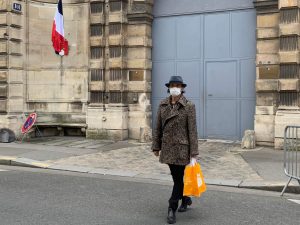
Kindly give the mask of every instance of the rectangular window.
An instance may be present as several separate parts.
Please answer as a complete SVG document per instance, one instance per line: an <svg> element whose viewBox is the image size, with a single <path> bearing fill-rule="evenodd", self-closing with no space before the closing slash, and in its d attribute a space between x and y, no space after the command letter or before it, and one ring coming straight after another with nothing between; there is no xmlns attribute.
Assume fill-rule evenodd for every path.
<svg viewBox="0 0 300 225"><path fill-rule="evenodd" d="M118 69L111 69L110 72L110 81L113 81L126 80L126 70Z"/></svg>
<svg viewBox="0 0 300 225"><path fill-rule="evenodd" d="M91 12L92 14L101 13L103 12L103 3L99 2L95 2L91 3Z"/></svg>
<svg viewBox="0 0 300 225"><path fill-rule="evenodd" d="M103 26L100 24L94 24L92 25L91 26L91 36L101 36L103 33Z"/></svg>
<svg viewBox="0 0 300 225"><path fill-rule="evenodd" d="M122 25L119 23L115 24L110 24L109 27L109 35L120 35L121 33L121 29Z"/></svg>
<svg viewBox="0 0 300 225"><path fill-rule="evenodd" d="M294 106L298 107L299 103L299 97L298 99L299 94L296 92L281 92L280 95L280 106Z"/></svg>
<svg viewBox="0 0 300 225"><path fill-rule="evenodd" d="M102 69L91 69L91 81L103 81L104 79L104 70Z"/></svg>
<svg viewBox="0 0 300 225"><path fill-rule="evenodd" d="M283 51L294 51L298 49L298 36L294 35L295 36L280 37L280 50Z"/></svg>
<svg viewBox="0 0 300 225"><path fill-rule="evenodd" d="M102 57L103 57L103 48L101 47L91 47L91 58L94 59L98 59Z"/></svg>
<svg viewBox="0 0 300 225"><path fill-rule="evenodd" d="M127 103L127 100L128 96L127 92L110 92L110 96L109 101L111 103Z"/></svg>
<svg viewBox="0 0 300 225"><path fill-rule="evenodd" d="M110 11L112 12L116 12L121 11L122 7L122 2L120 1L112 1L114 2L110 2Z"/></svg>
<svg viewBox="0 0 300 225"><path fill-rule="evenodd" d="M294 8L290 9L281 9L280 12L280 23L285 24L294 23L298 23L299 21L299 9L297 8Z"/></svg>
<svg viewBox="0 0 300 225"><path fill-rule="evenodd" d="M299 65L297 64L281 64L280 67L280 78L283 79L295 79L299 77Z"/></svg>
<svg viewBox="0 0 300 225"><path fill-rule="evenodd" d="M110 57L113 58L121 57L122 52L122 48L119 46L115 47L111 47L110 50Z"/></svg>
<svg viewBox="0 0 300 225"><path fill-rule="evenodd" d="M90 95L91 99L90 98L91 103L104 103L105 96L104 92L100 91L93 91L89 93L91 94Z"/></svg>

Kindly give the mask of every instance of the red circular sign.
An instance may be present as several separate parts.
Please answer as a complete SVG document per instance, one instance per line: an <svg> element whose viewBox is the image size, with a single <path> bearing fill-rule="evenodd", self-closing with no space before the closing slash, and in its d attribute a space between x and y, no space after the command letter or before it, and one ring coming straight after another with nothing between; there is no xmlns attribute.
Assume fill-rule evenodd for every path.
<svg viewBox="0 0 300 225"><path fill-rule="evenodd" d="M21 131L23 134L28 132L32 127L36 121L37 117L37 114L35 113L31 113L27 118L23 126L22 127Z"/></svg>

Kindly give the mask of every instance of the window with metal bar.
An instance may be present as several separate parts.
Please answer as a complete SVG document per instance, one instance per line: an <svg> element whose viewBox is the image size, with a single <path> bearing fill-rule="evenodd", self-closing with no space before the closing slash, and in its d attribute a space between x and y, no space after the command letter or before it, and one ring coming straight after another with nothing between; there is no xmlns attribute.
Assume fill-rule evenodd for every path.
<svg viewBox="0 0 300 225"><path fill-rule="evenodd" d="M120 35L121 33L121 27L122 27L121 23L117 23L115 24L110 24L109 27L109 35Z"/></svg>
<svg viewBox="0 0 300 225"><path fill-rule="evenodd" d="M297 64L281 64L280 67L280 78L283 79L295 79L299 77L299 65Z"/></svg>
<svg viewBox="0 0 300 225"><path fill-rule="evenodd" d="M110 96L109 101L111 103L127 103L128 97L128 93L126 92L110 92Z"/></svg>
<svg viewBox="0 0 300 225"><path fill-rule="evenodd" d="M90 98L91 103L104 103L105 95L105 93L101 91L92 91L90 92L90 96L91 100Z"/></svg>
<svg viewBox="0 0 300 225"><path fill-rule="evenodd" d="M298 96L300 95L296 92L281 92L279 95L280 99L279 102L280 106L297 106L295 107L299 106L299 98Z"/></svg>
<svg viewBox="0 0 300 225"><path fill-rule="evenodd" d="M117 47L110 47L110 57L113 58L121 57L122 52L122 48L119 46L115 46Z"/></svg>
<svg viewBox="0 0 300 225"><path fill-rule="evenodd" d="M91 36L101 36L103 33L103 26L100 24L94 24L92 25L91 26Z"/></svg>
<svg viewBox="0 0 300 225"><path fill-rule="evenodd" d="M110 72L110 81L115 81L122 80L122 70L120 69L111 69Z"/></svg>
<svg viewBox="0 0 300 225"><path fill-rule="evenodd" d="M298 49L298 36L293 35L295 36L290 36L280 37L280 50L283 51L294 51Z"/></svg>
<svg viewBox="0 0 300 225"><path fill-rule="evenodd" d="M103 3L99 2L95 2L91 3L91 12L92 14L101 13L103 12Z"/></svg>
<svg viewBox="0 0 300 225"><path fill-rule="evenodd" d="M91 47L91 58L94 59L98 59L102 57L103 57L103 48L101 47Z"/></svg>
<svg viewBox="0 0 300 225"><path fill-rule="evenodd" d="M110 11L112 12L116 12L121 11L122 7L122 2L120 1L112 1L114 2L110 2Z"/></svg>
<svg viewBox="0 0 300 225"><path fill-rule="evenodd" d="M91 81L103 81L104 79L104 70L102 69L91 69Z"/></svg>
<svg viewBox="0 0 300 225"><path fill-rule="evenodd" d="M294 23L298 23L299 21L299 9L297 8L294 8L290 9L281 9L280 12L280 23L285 24Z"/></svg>

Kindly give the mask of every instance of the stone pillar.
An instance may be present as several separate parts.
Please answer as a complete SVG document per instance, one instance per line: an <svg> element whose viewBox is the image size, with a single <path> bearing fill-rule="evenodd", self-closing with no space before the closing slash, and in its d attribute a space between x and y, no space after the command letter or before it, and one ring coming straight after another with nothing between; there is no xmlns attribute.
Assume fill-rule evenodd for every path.
<svg viewBox="0 0 300 225"><path fill-rule="evenodd" d="M257 10L257 53L256 62L257 68L256 93L256 99L255 130L257 143L264 145L273 145L274 141L274 126L275 114L277 110L278 93L279 65L280 62L278 53L279 49L279 20L278 1L259 0L261 1L253 1Z"/></svg>
<svg viewBox="0 0 300 225"><path fill-rule="evenodd" d="M279 98L278 106L279 107L275 117L275 148L282 148L285 127L289 125L300 125L300 118L299 105L300 107L299 96L300 54L300 2L296 0L279 0L280 19L279 24L280 48L279 52L280 68L280 73L278 86Z"/></svg>
<svg viewBox="0 0 300 225"><path fill-rule="evenodd" d="M1 127L6 127L13 130L18 135L20 131L20 127L22 123L22 115L25 103L24 94L24 61L25 43L23 33L24 23L24 19L26 11L24 0L2 0L0 3L0 121ZM15 2L15 7L12 6Z"/></svg>

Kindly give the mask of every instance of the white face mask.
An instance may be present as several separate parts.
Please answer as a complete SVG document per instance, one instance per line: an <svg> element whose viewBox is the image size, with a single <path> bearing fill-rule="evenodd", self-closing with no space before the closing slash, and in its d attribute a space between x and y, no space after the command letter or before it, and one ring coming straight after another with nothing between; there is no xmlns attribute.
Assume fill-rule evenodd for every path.
<svg viewBox="0 0 300 225"><path fill-rule="evenodd" d="M173 87L175 88L170 88L169 91L170 89L170 94L175 97L180 95L181 93L181 88Z"/></svg>

